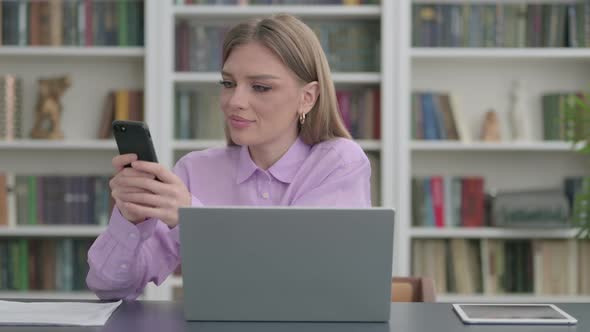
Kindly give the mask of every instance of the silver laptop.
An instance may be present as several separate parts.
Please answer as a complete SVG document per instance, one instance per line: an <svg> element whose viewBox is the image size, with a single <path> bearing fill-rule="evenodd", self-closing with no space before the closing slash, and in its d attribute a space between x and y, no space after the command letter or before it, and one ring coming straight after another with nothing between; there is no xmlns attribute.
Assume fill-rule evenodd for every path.
<svg viewBox="0 0 590 332"><path fill-rule="evenodd" d="M201 208L181 208L179 212L184 299L184 312L186 320L243 321L388 321L390 314L394 210L384 208L354 209L294 208L288 207L205 207Z"/></svg>

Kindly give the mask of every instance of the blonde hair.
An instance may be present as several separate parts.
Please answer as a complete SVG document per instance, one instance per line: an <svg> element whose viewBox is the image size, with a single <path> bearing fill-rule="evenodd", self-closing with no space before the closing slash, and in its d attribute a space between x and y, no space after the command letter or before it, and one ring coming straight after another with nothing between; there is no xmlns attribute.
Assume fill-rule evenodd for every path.
<svg viewBox="0 0 590 332"><path fill-rule="evenodd" d="M234 48L240 45L255 41L260 43L275 53L281 60L304 84L317 81L319 90L317 101L311 110L307 113L304 125L300 125L299 135L305 143L311 145L338 137L351 138L351 136L345 127L339 113L334 84L332 80L328 62L316 35L308 26L298 19L288 14L279 14L264 18L254 19L237 25L230 29L224 39L222 54L222 64L226 61ZM228 145L236 145L231 139L226 129L226 136Z"/></svg>

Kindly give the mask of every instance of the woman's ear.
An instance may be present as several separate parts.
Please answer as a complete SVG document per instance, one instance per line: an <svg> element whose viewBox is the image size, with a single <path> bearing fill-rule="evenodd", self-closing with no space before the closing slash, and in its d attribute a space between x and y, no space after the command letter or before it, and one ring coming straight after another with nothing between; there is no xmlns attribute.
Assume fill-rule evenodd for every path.
<svg viewBox="0 0 590 332"><path fill-rule="evenodd" d="M319 85L317 81L313 81L304 85L302 88L302 101L299 114L307 114L312 109L316 102L319 95Z"/></svg>

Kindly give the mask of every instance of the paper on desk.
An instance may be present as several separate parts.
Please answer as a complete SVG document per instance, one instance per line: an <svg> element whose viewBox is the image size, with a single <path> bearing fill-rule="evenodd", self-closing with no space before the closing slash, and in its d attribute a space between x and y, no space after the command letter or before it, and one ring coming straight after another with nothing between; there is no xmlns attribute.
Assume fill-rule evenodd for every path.
<svg viewBox="0 0 590 332"><path fill-rule="evenodd" d="M68 302L28 302L4 301L0 300L0 325L68 325L91 326L103 326L111 315L122 302L121 301L106 303Z"/></svg>

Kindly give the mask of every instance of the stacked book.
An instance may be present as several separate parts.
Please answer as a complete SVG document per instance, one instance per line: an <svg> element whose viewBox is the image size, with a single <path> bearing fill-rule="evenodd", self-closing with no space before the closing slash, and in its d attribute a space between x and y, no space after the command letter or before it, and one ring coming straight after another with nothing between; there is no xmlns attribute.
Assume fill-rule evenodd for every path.
<svg viewBox="0 0 590 332"><path fill-rule="evenodd" d="M380 139L380 89L370 88L368 89L345 90L341 89L336 91L339 112L346 127L354 139Z"/></svg>
<svg viewBox="0 0 590 332"><path fill-rule="evenodd" d="M118 120L144 121L144 92L141 90L136 90L120 89L109 93L106 97L101 121L99 127L98 134L98 138L103 139L112 138L112 121Z"/></svg>
<svg viewBox="0 0 590 332"><path fill-rule="evenodd" d="M438 293L499 295L497 294L571 295L590 294L590 265L587 258L590 253L590 241L541 239L536 240L524 239L456 239L426 239L414 240L412 244L412 274L434 278Z"/></svg>
<svg viewBox="0 0 590 332"><path fill-rule="evenodd" d="M8 240L0 240L0 290L17 290L24 291L29 290L62 291L87 290L85 279L88 272L87 254L93 240L81 239L24 239Z"/></svg>
<svg viewBox="0 0 590 332"><path fill-rule="evenodd" d="M175 139L224 139L224 121L223 114L220 109L219 100L219 94L217 91L205 90L197 90L193 91L187 90L177 90L175 96L175 103L176 107L175 114Z"/></svg>
<svg viewBox="0 0 590 332"><path fill-rule="evenodd" d="M412 139L425 140L462 140L466 141L470 140L469 133L466 128L465 120L459 110L456 102L454 96L448 93L428 92L413 92L411 105L412 109L411 116L411 135Z"/></svg>
<svg viewBox="0 0 590 332"><path fill-rule="evenodd" d="M350 22L309 23L310 28L317 34L332 70L347 72L374 72L380 70L380 23L373 21L354 21ZM176 40L175 67L177 71L219 71L221 67L221 52L224 35L230 29L226 25L205 25L201 22L183 20L176 23L175 36Z"/></svg>
<svg viewBox="0 0 590 332"><path fill-rule="evenodd" d="M584 139L590 136L589 130L590 128L590 111L579 107L578 101L583 101L587 104L586 97L582 93L568 92L560 93L547 93L542 96L543 140L573 140Z"/></svg>
<svg viewBox="0 0 590 332"><path fill-rule="evenodd" d="M507 3L487 4L474 4L466 1L462 4L413 4L412 32L413 46L422 47L577 47L590 47L590 3L583 1L571 1L567 4L511 4Z"/></svg>
<svg viewBox="0 0 590 332"><path fill-rule="evenodd" d="M484 177L478 177L432 176L431 176L432 177L414 177L411 182L412 190L412 204L413 226L424 227L477 227L486 226L489 222L486 210L486 196L484 190Z"/></svg>
<svg viewBox="0 0 590 332"><path fill-rule="evenodd" d="M356 5L379 4L381 0L176 0L175 3L180 5L187 4L212 5Z"/></svg>
<svg viewBox="0 0 590 332"><path fill-rule="evenodd" d="M114 203L110 195L109 176L57 176L17 175L0 173L0 213L0 226L9 224L28 225L63 225L67 224L88 225L107 225Z"/></svg>
<svg viewBox="0 0 590 332"><path fill-rule="evenodd" d="M13 75L7 75L3 76L0 76L0 140L12 140L22 137L22 83L21 79Z"/></svg>
<svg viewBox="0 0 590 332"><path fill-rule="evenodd" d="M5 0L0 3L0 26L2 30L0 41L0 45L21 46L136 46L143 45L144 34L143 1L137 0L122 0L104 1L82 0L37 0L33 1L17 0Z"/></svg>

